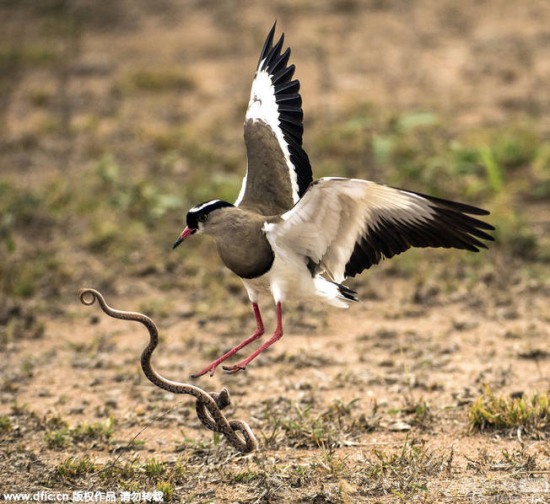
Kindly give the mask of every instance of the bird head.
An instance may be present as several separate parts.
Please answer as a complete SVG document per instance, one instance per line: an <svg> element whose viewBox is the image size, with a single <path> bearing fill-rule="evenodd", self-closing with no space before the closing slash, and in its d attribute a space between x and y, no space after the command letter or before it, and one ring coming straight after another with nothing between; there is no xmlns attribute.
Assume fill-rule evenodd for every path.
<svg viewBox="0 0 550 504"><path fill-rule="evenodd" d="M190 209L186 216L186 226L178 238L173 245L173 249L180 245L184 240L193 234L203 232L208 226L211 214L225 207L234 207L231 203L219 200L212 200L200 204Z"/></svg>

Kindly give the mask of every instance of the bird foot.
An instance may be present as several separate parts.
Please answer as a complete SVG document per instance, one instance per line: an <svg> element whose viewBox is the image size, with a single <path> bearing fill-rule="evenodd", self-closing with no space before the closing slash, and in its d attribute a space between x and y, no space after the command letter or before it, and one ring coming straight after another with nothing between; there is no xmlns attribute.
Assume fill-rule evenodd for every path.
<svg viewBox="0 0 550 504"><path fill-rule="evenodd" d="M191 378L195 379L200 377L208 373L210 374L210 377L214 376L215 370L217 369L218 363L211 363L210 365L198 372L191 375Z"/></svg>
<svg viewBox="0 0 550 504"><path fill-rule="evenodd" d="M228 374L235 374L240 371L244 371L246 370L246 366L241 365L237 364L238 365L228 366L224 366L222 367L224 371Z"/></svg>

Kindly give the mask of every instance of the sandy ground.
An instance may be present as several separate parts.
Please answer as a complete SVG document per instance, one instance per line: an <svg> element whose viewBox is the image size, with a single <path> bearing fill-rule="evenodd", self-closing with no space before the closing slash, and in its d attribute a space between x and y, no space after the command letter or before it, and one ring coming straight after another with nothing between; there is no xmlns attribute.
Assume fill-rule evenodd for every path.
<svg viewBox="0 0 550 504"><path fill-rule="evenodd" d="M77 243L69 264L83 264L85 271L49 294L27 302L6 298L2 305L0 418L6 419L0 432L0 501L4 492L152 489L170 480L174 502L550 502L550 447L546 431L472 431L468 415L469 406L484 392L528 397L549 391L550 281L518 257L511 258L491 249L479 260L465 262L447 252L421 252L399 269L386 262L355 284L363 301L346 311L290 304L285 320L285 337L241 374L200 378L192 383L213 392L227 386L234 400L227 418L248 421L261 445L256 453L242 456L199 424L191 400L154 388L142 374L138 357L147 340L146 332L134 323L111 320L94 307L81 306L75 293L80 286L102 287L102 258L87 256ZM208 147L228 148L244 164L240 127L252 72L263 37L275 18L292 46L306 111L306 127L321 129L371 105L390 112L433 110L461 130L522 120L536 121L539 130L550 133L550 31L550 4L542 1L434 2L280 1L267 5L257 2L164 2L157 11L141 2L124 2L112 20L91 12L78 41L74 75L65 85L40 66L16 82L3 113L8 148L3 149L2 177L16 184L39 187L69 166L86 166L115 136L120 143L119 159L142 174L154 154L149 147L175 124L185 124ZM167 378L181 381L252 332L255 324L242 289L212 260L221 283L214 304L170 277L187 275L184 255L166 260L171 270L152 262L154 275L122 274L107 284L108 302L118 309L152 311L162 334L154 365ZM190 90L147 97L130 94L120 102L112 92L113 82L121 86L128 71L153 66L182 68L194 83ZM69 123L79 132L68 142L62 135L39 142L38 148L16 149L12 145L39 137L49 110L31 105L27 97L40 87L57 94L63 88L70 98ZM63 472L60 467L85 456L101 467L134 467L105 480L95 472ZM4 5L6 31L15 38L26 17ZM531 226L547 231L550 217L546 201L533 208ZM176 172L177 183L187 182L194 168L184 159ZM164 244L154 244L137 258L147 265L151 255L164 253ZM165 473L155 476L143 465L152 460L165 464ZM263 303L267 330L275 325L270 299ZM73 429L93 425L96 433L79 436ZM181 478L169 473L178 463L184 467ZM168 224L167 241L181 231ZM322 161L309 151L314 166ZM112 425L108 435L98 427Z"/></svg>

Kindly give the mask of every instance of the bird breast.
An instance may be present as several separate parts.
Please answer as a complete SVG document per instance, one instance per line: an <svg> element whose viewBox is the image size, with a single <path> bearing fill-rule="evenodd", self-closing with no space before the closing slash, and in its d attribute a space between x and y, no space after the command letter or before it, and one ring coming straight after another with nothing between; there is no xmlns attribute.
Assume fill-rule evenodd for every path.
<svg viewBox="0 0 550 504"><path fill-rule="evenodd" d="M248 225L237 225L229 226L223 236L216 237L216 241L218 252L222 260L227 267L241 278L250 279L256 278L261 276L269 271L274 261L274 253L260 225L251 225L249 222Z"/></svg>

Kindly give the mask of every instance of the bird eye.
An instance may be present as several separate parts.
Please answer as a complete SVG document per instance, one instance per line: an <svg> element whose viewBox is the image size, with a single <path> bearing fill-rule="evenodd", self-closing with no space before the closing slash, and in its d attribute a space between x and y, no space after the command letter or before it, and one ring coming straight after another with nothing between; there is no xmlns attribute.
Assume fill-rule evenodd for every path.
<svg viewBox="0 0 550 504"><path fill-rule="evenodd" d="M207 221L208 217L208 215L207 214L203 214L198 217L198 221L203 223Z"/></svg>

